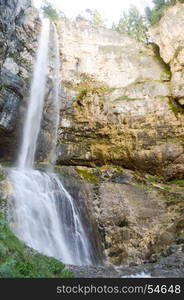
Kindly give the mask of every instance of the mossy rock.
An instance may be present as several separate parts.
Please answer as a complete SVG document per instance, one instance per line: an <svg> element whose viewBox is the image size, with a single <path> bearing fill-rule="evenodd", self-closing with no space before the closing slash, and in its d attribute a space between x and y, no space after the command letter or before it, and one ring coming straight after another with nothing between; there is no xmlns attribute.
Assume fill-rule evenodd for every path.
<svg viewBox="0 0 184 300"><path fill-rule="evenodd" d="M119 166L109 165L104 165L100 167L99 166L99 170L102 172L107 170L111 170L114 171L119 174L123 172L123 168Z"/></svg>
<svg viewBox="0 0 184 300"><path fill-rule="evenodd" d="M5 179L5 175L4 170L0 164L0 182L4 180Z"/></svg>
<svg viewBox="0 0 184 300"><path fill-rule="evenodd" d="M140 100L140 98L132 98L125 95L123 95L113 100L113 102L123 101L127 101Z"/></svg>
<svg viewBox="0 0 184 300"><path fill-rule="evenodd" d="M170 185L178 185L183 187L184 185L184 179L175 179L173 180L164 182L165 184Z"/></svg>
<svg viewBox="0 0 184 300"><path fill-rule="evenodd" d="M116 89L111 87L110 87L102 82L97 81L94 77L90 75L85 73L81 73L80 75L80 79L81 79L79 83L75 83L72 81L63 80L62 83L62 84L64 87L74 91L78 92L77 99L77 100L81 100L85 98L89 94L93 95L94 94L101 95L113 92Z"/></svg>
<svg viewBox="0 0 184 300"><path fill-rule="evenodd" d="M181 105L180 107L177 103L174 103L174 100L170 98L169 103L169 107L170 111L171 111L177 116L179 114L184 114L184 109Z"/></svg>
<svg viewBox="0 0 184 300"><path fill-rule="evenodd" d="M85 181L89 182L93 184L98 184L99 182L99 177L97 173L93 171L96 169L85 167L76 167L75 169L77 172L84 180Z"/></svg>

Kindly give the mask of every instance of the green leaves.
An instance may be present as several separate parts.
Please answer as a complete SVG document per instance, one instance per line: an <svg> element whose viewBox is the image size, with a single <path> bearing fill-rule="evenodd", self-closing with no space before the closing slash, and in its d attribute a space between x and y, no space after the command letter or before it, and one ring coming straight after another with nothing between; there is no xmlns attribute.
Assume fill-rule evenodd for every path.
<svg viewBox="0 0 184 300"><path fill-rule="evenodd" d="M149 7L146 7L145 12L147 18L150 25L153 26L157 24L160 20L161 18L164 14L165 9L169 7L170 6L174 5L179 2L180 3L184 3L184 0L152 0L154 6L151 10Z"/></svg>
<svg viewBox="0 0 184 300"><path fill-rule="evenodd" d="M115 29L119 32L123 34L127 34L133 38L134 38L139 41L144 42L146 42L147 38L146 32L147 32L146 20L145 19L139 12L137 8L135 6L131 6L128 12L123 12L122 17L121 17L117 26L115 26Z"/></svg>
<svg viewBox="0 0 184 300"><path fill-rule="evenodd" d="M6 220L6 215L1 213L0 216L0 278L31 278L46 277L50 278L55 277L62 277L60 278L69 277L73 277L73 273L66 269L64 264L56 259L39 254L31 253L30 249L25 246L11 231Z"/></svg>
<svg viewBox="0 0 184 300"><path fill-rule="evenodd" d="M41 8L45 17L46 17L53 21L57 21L60 17L61 15L62 17L63 13L54 7L49 1L45 1L42 7Z"/></svg>

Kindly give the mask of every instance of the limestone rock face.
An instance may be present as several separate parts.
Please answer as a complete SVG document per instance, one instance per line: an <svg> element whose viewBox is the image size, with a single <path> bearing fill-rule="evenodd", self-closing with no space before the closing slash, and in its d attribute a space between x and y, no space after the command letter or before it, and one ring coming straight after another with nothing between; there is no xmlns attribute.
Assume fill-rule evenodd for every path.
<svg viewBox="0 0 184 300"><path fill-rule="evenodd" d="M107 263L111 263L115 265L140 264L147 261L158 259L160 255L166 256L171 254L173 249L179 248L183 247L183 232L184 228L183 217L183 196L184 186L173 185L175 192L167 190L168 186L163 184L155 184L155 186L141 177L142 184L138 175L132 171L125 170L119 167L104 166L97 168L78 167L58 167L57 172L61 174L62 182L65 187L77 202L78 206L82 212L87 206L89 215L86 214L87 219L90 216L92 223L94 226L90 233L90 239L100 258ZM102 247L98 246L97 239ZM94 242L96 237L96 244Z"/></svg>
<svg viewBox="0 0 184 300"><path fill-rule="evenodd" d="M159 46L160 50L160 54L164 61L168 64L170 64L172 74L171 85L171 89L173 97L179 98L184 97L184 71L183 67L184 63L184 41L183 32L184 20L183 16L184 12L184 4L179 3L174 6L169 8L165 13L158 25L150 30L150 35L153 41Z"/></svg>
<svg viewBox="0 0 184 300"><path fill-rule="evenodd" d="M23 119L23 115L24 109L27 99L30 83L30 77L34 58L37 47L37 37L40 30L40 23L37 11L31 7L32 1L30 0L24 0L20 1L16 0L12 1L1 1L0 6L1 15L0 18L0 45L2 46L0 52L0 133L0 158L8 159L13 156L14 157L17 147L17 143L21 143L18 139L18 129Z"/></svg>
<svg viewBox="0 0 184 300"><path fill-rule="evenodd" d="M63 90L61 102L61 120L58 138L58 163L92 166L109 163L122 165L128 168L136 168L164 175L167 173L168 166L179 165L183 164L183 139L184 135L183 126L184 119L182 114L173 112L175 105L171 102L170 69L160 58L153 45L146 46L126 36L120 35L116 32L81 21L73 23L64 19L57 25L60 36L60 49L62 69L61 78Z"/></svg>

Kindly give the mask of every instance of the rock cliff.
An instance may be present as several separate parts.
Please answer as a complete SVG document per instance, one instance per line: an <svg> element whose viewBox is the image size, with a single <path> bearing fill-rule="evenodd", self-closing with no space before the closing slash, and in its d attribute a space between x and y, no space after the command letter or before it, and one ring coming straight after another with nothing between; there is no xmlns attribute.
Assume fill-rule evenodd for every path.
<svg viewBox="0 0 184 300"><path fill-rule="evenodd" d="M58 25L58 30L60 34L60 43L62 67L61 80L63 88L61 106L61 121L58 139L58 163L92 166L101 165L108 163L121 165L127 168L143 170L168 177L183 177L184 168L180 165L183 161L183 115L175 110L175 105L172 101L171 73L170 66L163 61L159 55L158 46L150 44L146 46L126 36L120 35L116 32L92 25L84 21L80 21L73 23L63 18Z"/></svg>
<svg viewBox="0 0 184 300"><path fill-rule="evenodd" d="M160 256L167 256L178 251L182 254L183 244L183 182L172 184L172 185L157 183L153 181L148 177L143 177L131 171L125 170L119 167L105 166L99 168L77 167L75 169L82 179L75 177L75 186L71 180L71 175L64 179L64 183L69 191L76 195L78 187L81 190L80 197L86 199L91 216L96 222L105 254L105 261L116 265L133 264L140 264L147 261L157 261ZM67 173L72 174L70 168L65 168L65 177Z"/></svg>
<svg viewBox="0 0 184 300"><path fill-rule="evenodd" d="M30 84L30 78L36 47L37 49L37 36L40 28L40 24L37 11L31 7L31 0L21 1L16 0L12 1L1 1L0 6L1 15L0 20L0 43L1 47L0 54L0 131L0 158L8 159L13 156L15 158L16 149L19 142L18 135L20 122L22 122L23 116L23 110L25 106Z"/></svg>
<svg viewBox="0 0 184 300"><path fill-rule="evenodd" d="M157 26L153 27L150 31L150 35L153 41L158 45L160 50L160 54L163 59L165 63L170 65L172 75L171 80L171 93L174 98L179 99L184 97L184 78L183 80L184 71L183 67L184 63L184 45L183 30L184 21L183 17L184 9L184 4L179 3L174 6L167 9L164 15Z"/></svg>

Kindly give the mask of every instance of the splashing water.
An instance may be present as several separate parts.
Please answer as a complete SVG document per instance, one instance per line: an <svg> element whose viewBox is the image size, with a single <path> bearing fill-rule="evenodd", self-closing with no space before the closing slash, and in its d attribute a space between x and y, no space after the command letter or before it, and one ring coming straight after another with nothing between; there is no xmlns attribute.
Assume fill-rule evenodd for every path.
<svg viewBox="0 0 184 300"><path fill-rule="evenodd" d="M80 220L78 211L73 202L73 199L63 186L61 182L55 174L51 173L48 174L40 172L36 170L27 170L21 171L16 169L11 171L10 179L14 185L13 197L14 201L11 214L13 218L14 229L19 238L25 241L31 247L47 255L55 257L62 260L65 263L78 265L87 264L91 263L89 246Z"/></svg>
<svg viewBox="0 0 184 300"><path fill-rule="evenodd" d="M143 270L142 272L134 274L135 275L131 274L133 275L121 276L121 278L151 278L152 277L150 273L147 272L146 274Z"/></svg>
<svg viewBox="0 0 184 300"><path fill-rule="evenodd" d="M43 109L47 71L48 57L49 33L49 25L48 21L43 21L37 57L34 70L29 103L24 128L22 145L19 157L19 164L17 169L12 169L10 173L9 177L13 185L13 190L9 208L9 220L12 229L19 238L26 242L26 244L38 251L47 255L55 257L68 264L80 265L91 264L93 260L93 254L83 226L81 221L80 214L74 200L62 184L56 174L49 172L46 173L33 169L37 141L40 128ZM52 147L54 154L56 147L57 131L59 123L59 83L58 79L59 75L59 55L58 38L55 30L56 43L55 77L57 77L55 85L55 105L58 115L56 119L55 131L55 135ZM55 160L53 153L52 155L53 160Z"/></svg>

